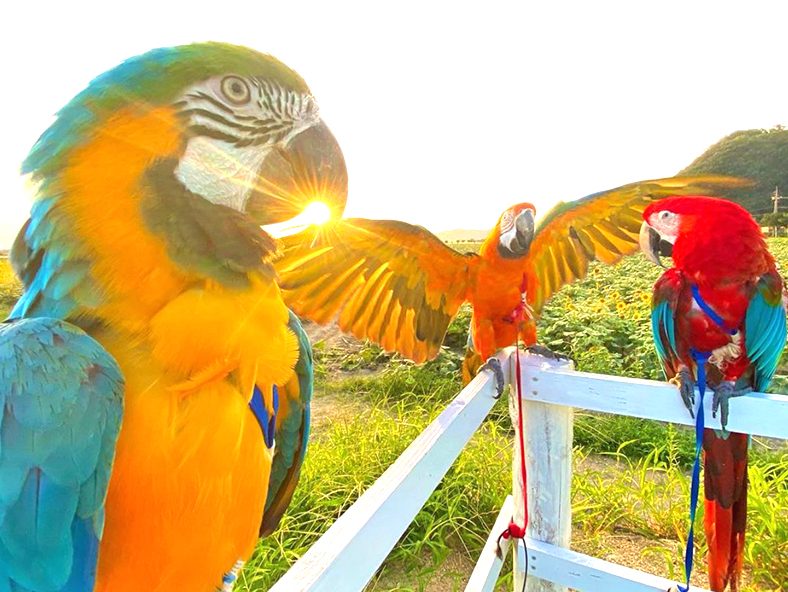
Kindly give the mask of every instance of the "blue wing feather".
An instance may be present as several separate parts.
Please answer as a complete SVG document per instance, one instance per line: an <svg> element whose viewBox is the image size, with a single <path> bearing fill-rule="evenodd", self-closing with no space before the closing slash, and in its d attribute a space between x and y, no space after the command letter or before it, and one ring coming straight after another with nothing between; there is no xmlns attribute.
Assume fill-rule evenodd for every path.
<svg viewBox="0 0 788 592"><path fill-rule="evenodd" d="M668 301L663 301L653 307L651 315L652 332L656 349L659 356L663 362L668 359L677 357L675 335L675 327L674 312Z"/></svg>
<svg viewBox="0 0 788 592"><path fill-rule="evenodd" d="M109 354L95 341L79 329L63 321L48 318L21 319L0 325L0 402L4 411L0 420L0 590L19 592L88 592L93 589L99 541L103 524L103 506L121 420L123 382L119 368Z"/></svg>
<svg viewBox="0 0 788 592"><path fill-rule="evenodd" d="M306 453L309 435L310 417L310 405L313 388L313 354L308 338L298 318L291 311L289 326L297 336L299 344L299 357L295 367L296 381L280 386L281 396L288 396L287 415L281 418L276 431L276 450L272 465L269 481L269 490L260 531L261 536L266 536L275 530L288 506L300 475L300 470Z"/></svg>
<svg viewBox="0 0 788 592"><path fill-rule="evenodd" d="M652 302L651 325L653 340L664 371L669 377L675 372L679 357L676 339L676 327L675 319L678 300L680 294L684 288L685 282L682 274L674 268L665 272L655 284Z"/></svg>
<svg viewBox="0 0 788 592"><path fill-rule="evenodd" d="M786 342L786 312L782 298L782 281L775 272L761 277L751 298L745 315L745 344L748 357L755 370L754 385L757 391L766 391L775 373Z"/></svg>

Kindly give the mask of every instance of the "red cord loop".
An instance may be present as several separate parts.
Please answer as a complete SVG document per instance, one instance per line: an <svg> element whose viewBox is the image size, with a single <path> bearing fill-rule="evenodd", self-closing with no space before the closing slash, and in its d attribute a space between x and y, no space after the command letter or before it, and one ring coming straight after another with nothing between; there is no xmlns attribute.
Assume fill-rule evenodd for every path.
<svg viewBox="0 0 788 592"><path fill-rule="evenodd" d="M525 537L525 528L519 526L514 522L512 521L502 535L504 539L514 538L521 539Z"/></svg>

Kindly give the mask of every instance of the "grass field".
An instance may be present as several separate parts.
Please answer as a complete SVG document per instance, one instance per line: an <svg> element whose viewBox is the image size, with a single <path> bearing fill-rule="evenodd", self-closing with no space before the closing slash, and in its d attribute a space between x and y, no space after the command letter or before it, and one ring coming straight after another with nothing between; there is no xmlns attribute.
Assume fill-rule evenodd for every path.
<svg viewBox="0 0 788 592"><path fill-rule="evenodd" d="M315 344L317 385L315 395L313 432L300 486L278 532L262 542L241 577L240 591L265 591L380 474L459 391L459 368L469 313L466 309L451 326L445 348L437 360L418 367L376 348L329 332L328 338ZM688 472L694 446L689 430L655 422L578 413L575 424L575 474L573 484L573 548L621 563L679 579L687 510ZM500 403L453 467L370 586L370 590L461 590L504 497L511 489L511 429L505 403ZM660 270L635 256L615 267L593 266L587 279L561 291L544 311L539 337L544 344L573 357L579 370L658 379L659 371L650 340L648 320L650 289ZM788 452L783 443L754 439L751 453L749 522L746 555L745 591L778 590L788 579ZM19 289L10 283L6 262L0 259L0 314L9 308ZM785 270L788 265L788 239L775 239L769 243ZM697 561L694 582L705 586L703 561ZM702 527L696 539L700 558L706 553ZM786 393L786 381L780 376L773 388ZM509 574L503 576L500 589L509 589Z"/></svg>
<svg viewBox="0 0 788 592"><path fill-rule="evenodd" d="M13 273L7 259L0 258L0 320L4 319L21 293L21 285Z"/></svg>

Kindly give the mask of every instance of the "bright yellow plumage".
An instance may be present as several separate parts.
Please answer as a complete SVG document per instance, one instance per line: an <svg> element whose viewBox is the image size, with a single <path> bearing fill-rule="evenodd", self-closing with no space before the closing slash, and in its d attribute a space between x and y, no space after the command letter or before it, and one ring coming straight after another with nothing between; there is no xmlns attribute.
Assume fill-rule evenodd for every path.
<svg viewBox="0 0 788 592"><path fill-rule="evenodd" d="M169 110L119 113L103 133L74 153L74 163L63 180L68 191L62 209L93 256L92 274L105 302L90 313L105 326L93 334L117 360L127 379L124 416L106 506L107 523L99 562L97 592L152 590L209 590L200 583L215 581L238 560L248 557L254 545L266 496L272 451L260 445L260 427L247 406L254 386L259 385L268 411L273 414L272 385L289 381L297 356L297 339L287 327L288 313L275 283L268 277L250 275L248 289L230 288L182 270L169 259L163 241L147 232L137 204L144 197L138 173L150 160L152 147L168 150L177 149L179 129ZM157 588L149 587L165 574Z"/></svg>
<svg viewBox="0 0 788 592"><path fill-rule="evenodd" d="M100 559L98 591L176 590L209 590L200 584L215 579L237 560L248 557L256 541L268 485L272 451L260 445L261 429L248 407L250 384L260 385L267 408L272 409L271 385L281 381L283 374L291 374L297 355L295 338L286 326L287 314L275 286L262 285L240 296L220 289L187 292L153 319L151 339L141 342L131 334L106 330L96 336L116 358L128 379L126 391L126 408L106 506L107 522ZM201 371L213 368L213 358L222 362L221 371L200 377ZM158 574L167 574L160 587L148 588ZM211 320L205 324L194 319Z"/></svg>

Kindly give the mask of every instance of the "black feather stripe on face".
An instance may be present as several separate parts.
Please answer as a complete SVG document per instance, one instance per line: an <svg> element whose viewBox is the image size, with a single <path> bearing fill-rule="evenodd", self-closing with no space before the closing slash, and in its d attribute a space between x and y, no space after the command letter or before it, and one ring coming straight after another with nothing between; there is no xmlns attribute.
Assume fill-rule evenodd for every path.
<svg viewBox="0 0 788 592"><path fill-rule="evenodd" d="M204 136L240 146L258 146L280 142L302 125L318 119L318 108L311 96L290 90L265 80L236 77L248 86L250 92L249 101L240 104L210 93L199 87L188 92L174 104L179 117L184 121L184 126L191 136ZM207 80L201 85L208 90L215 81Z"/></svg>
<svg viewBox="0 0 788 592"><path fill-rule="evenodd" d="M178 161L170 159L158 161L145 172L143 183L145 194L141 206L144 220L149 229L166 243L169 255L175 262L186 270L208 277L228 286L247 287L249 273L260 273L271 277L275 274L269 261L276 251L276 242L258 226L251 222L244 214L226 206L212 203L195 194L181 184L173 173Z"/></svg>

